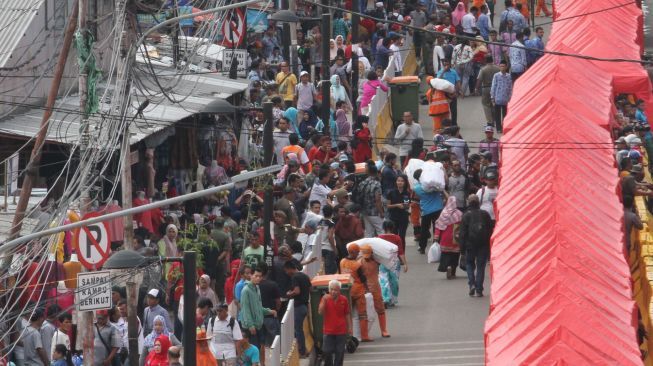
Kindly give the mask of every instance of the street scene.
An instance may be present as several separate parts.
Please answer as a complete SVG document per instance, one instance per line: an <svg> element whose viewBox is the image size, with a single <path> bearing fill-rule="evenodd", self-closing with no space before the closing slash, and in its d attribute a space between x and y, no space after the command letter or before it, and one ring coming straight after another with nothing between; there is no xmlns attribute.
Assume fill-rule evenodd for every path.
<svg viewBox="0 0 653 366"><path fill-rule="evenodd" d="M485 0L243 0L2 0L0 8L0 366L158 366L527 365L652 365L653 204L653 137L649 122L653 112L653 45L651 1Z"/></svg>

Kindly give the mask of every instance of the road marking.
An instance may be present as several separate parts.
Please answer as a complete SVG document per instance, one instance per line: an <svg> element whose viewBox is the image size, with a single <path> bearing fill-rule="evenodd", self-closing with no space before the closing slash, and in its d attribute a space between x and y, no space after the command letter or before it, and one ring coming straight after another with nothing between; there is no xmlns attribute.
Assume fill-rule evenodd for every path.
<svg viewBox="0 0 653 366"><path fill-rule="evenodd" d="M405 343L383 344L365 344L360 346L359 349L376 348L398 347L407 346L433 346L442 345L475 344L484 344L484 340L479 340L477 341L468 341L446 342L422 343Z"/></svg>
<svg viewBox="0 0 653 366"><path fill-rule="evenodd" d="M415 350L391 351L383 352L385 351L370 352L366 352L362 353L366 356L371 355L393 354L412 353L418 352L423 353L450 352L461 351L484 351L484 348L454 348L450 349L443 349L421 350Z"/></svg>
<svg viewBox="0 0 653 366"><path fill-rule="evenodd" d="M463 355L459 356L445 356L423 357L397 359L389 359L385 358L381 359L367 359L353 360L350 362L345 361L346 364L375 363L383 363L400 361L404 362L409 361L419 361L442 360L467 359L470 358L484 358L484 355Z"/></svg>

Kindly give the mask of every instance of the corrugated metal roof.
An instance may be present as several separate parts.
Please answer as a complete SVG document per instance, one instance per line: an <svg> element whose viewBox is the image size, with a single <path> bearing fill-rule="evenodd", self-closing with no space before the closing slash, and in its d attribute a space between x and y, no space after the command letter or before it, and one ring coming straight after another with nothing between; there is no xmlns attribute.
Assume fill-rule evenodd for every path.
<svg viewBox="0 0 653 366"><path fill-rule="evenodd" d="M149 106L143 111L142 116L136 117L130 127L131 139L130 144L137 143L152 134L172 125L176 122L203 110L204 106L216 99L220 99L245 90L249 86L246 80L231 80L223 77L211 75L192 75L183 77L174 86L166 84L165 77L161 81L165 89L169 87L172 91L167 94L181 103L173 103L160 93L154 92L156 86L142 90L136 89L132 96L132 107L128 115L133 116L140 105L146 98L150 100ZM79 96L71 96L58 99L48 128L47 141L68 144L74 144L80 139L79 100ZM39 130L42 117L44 112L43 108L29 110L23 114L0 120L0 133L28 137L34 137ZM103 141L103 130L100 115L90 117L90 130L98 136L98 141ZM105 113L113 113L107 103ZM107 86L97 88L102 90Z"/></svg>
<svg viewBox="0 0 653 366"><path fill-rule="evenodd" d="M35 16L38 12L45 0L0 0L0 67L4 67L12 55L16 47L27 30Z"/></svg>

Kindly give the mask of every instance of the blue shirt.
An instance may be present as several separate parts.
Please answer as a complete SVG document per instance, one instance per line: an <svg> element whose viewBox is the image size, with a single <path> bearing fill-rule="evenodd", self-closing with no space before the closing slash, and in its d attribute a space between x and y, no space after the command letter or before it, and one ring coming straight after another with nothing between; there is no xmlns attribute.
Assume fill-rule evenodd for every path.
<svg viewBox="0 0 653 366"><path fill-rule="evenodd" d="M535 38L527 40L523 43L526 47L542 51L544 50L544 45L542 39L536 36ZM539 58L543 56L543 53L533 50L527 50L527 57L528 65L534 64Z"/></svg>
<svg viewBox="0 0 653 366"><path fill-rule="evenodd" d="M390 56L393 52L382 44L377 48L375 63L374 67L378 66L382 66L385 69L388 65Z"/></svg>
<svg viewBox="0 0 653 366"><path fill-rule="evenodd" d="M439 211L443 210L443 203L442 196L441 192L436 191L434 192L425 192L421 185L422 184L417 183L414 187L413 191L419 196L420 202L421 216L423 216Z"/></svg>
<svg viewBox="0 0 653 366"><path fill-rule="evenodd" d="M455 85L462 80L460 78L456 71L450 68L449 70L445 72L442 68L437 74L437 78L441 78L446 80L450 82Z"/></svg>
<svg viewBox="0 0 653 366"><path fill-rule="evenodd" d="M260 363L259 352L258 348L255 346L250 344L250 347L246 350L245 350L241 356L241 360L243 361L243 365L246 366L251 366L255 363Z"/></svg>
<svg viewBox="0 0 653 366"><path fill-rule="evenodd" d="M635 114L635 118L638 122L647 123L648 123L648 121L647 117L644 112L639 109L637 109Z"/></svg>
<svg viewBox="0 0 653 366"><path fill-rule="evenodd" d="M510 73L503 74L499 72L494 74L490 91L491 99L494 100L495 104L504 106L508 104L512 94L512 81Z"/></svg>
<svg viewBox="0 0 653 366"><path fill-rule="evenodd" d="M527 22L523 15L519 11L512 7L510 7L502 13L500 22L503 23L509 20L513 20L513 29L516 33L520 31L527 27Z"/></svg>
<svg viewBox="0 0 653 366"><path fill-rule="evenodd" d="M481 13L476 23L476 27L477 27L479 31L481 36L486 40L490 39L489 38L490 26L489 17L487 14Z"/></svg>
<svg viewBox="0 0 653 366"><path fill-rule="evenodd" d="M509 53L510 67L510 73L521 73L525 72L527 65L527 60L526 51L522 48L510 47ZM524 45L518 40L514 41L511 46L516 46L523 47Z"/></svg>

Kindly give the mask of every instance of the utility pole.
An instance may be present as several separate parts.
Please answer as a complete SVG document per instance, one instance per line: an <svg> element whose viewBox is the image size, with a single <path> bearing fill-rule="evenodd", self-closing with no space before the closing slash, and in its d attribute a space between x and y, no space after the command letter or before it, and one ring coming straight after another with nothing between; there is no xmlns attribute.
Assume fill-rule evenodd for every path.
<svg viewBox="0 0 653 366"><path fill-rule="evenodd" d="M180 53L179 40L179 24L172 24L172 34L173 58L173 63L176 71L179 64ZM174 5L172 11L172 17L174 18L178 17L178 2L179 1L175 0Z"/></svg>
<svg viewBox="0 0 653 366"><path fill-rule="evenodd" d="M324 129L323 134L329 136L330 120L330 80L329 82L330 74L330 49L329 44L331 33L331 16L326 8L322 16L322 62L321 67L322 79L321 83L322 95L321 118L324 125Z"/></svg>
<svg viewBox="0 0 653 366"><path fill-rule="evenodd" d="M351 39L352 47L352 72L351 93L352 115L352 122L356 124L358 113L357 102L358 94L359 72L359 68L358 55L353 46L359 43L359 32L360 16L357 14L360 13L360 2L356 0L352 1L353 12L352 17L352 35Z"/></svg>
<svg viewBox="0 0 653 366"><path fill-rule="evenodd" d="M79 103L81 132L80 141L80 165L84 163L84 158L88 152L90 139L89 132L89 120L87 112L87 78L88 74L87 61L79 59L83 62L79 65L78 87L79 91ZM94 318L92 311L86 311L81 314L80 324L78 324L81 337L84 356L83 362L85 366L92 366L94 361L94 334L93 330ZM85 45L88 31L87 26L88 0L79 0L78 4L79 8L78 23L78 27L77 31L81 39L81 42ZM81 179L82 194L80 198L80 212L82 216L86 214L89 208L91 202L88 184L89 177L85 174ZM89 55L92 49L88 49Z"/></svg>
<svg viewBox="0 0 653 366"><path fill-rule="evenodd" d="M131 64L133 60L129 57L129 50L134 40L131 23L127 21L126 2L129 0L116 0L115 7L117 16L116 23L121 26L116 29L124 29L121 42L120 57L118 61L116 90L122 90L124 94L124 103L118 107L118 114L124 123L123 140L120 153L122 162L121 174L122 210L132 209L132 184L130 138L129 123L125 123L131 102L130 96L131 84ZM138 365L139 359L138 339L139 327L137 315L138 293L138 286L131 277L127 282L127 294L128 348L130 365ZM134 250L133 242L134 232L132 215L123 216L124 237L123 242L126 249ZM173 50L175 67L177 66L179 53L177 35L178 28L173 26Z"/></svg>
<svg viewBox="0 0 653 366"><path fill-rule="evenodd" d="M266 184L264 192L264 247L265 259L268 265L271 266L273 257L272 252L271 224L273 213L273 193L271 184ZM274 150L273 133L273 103L269 102L265 102L263 105L263 109L265 120L263 139L263 143L264 157L263 166L267 167L272 165L273 154Z"/></svg>
<svg viewBox="0 0 653 366"><path fill-rule="evenodd" d="M30 160L25 170L25 174L21 188L19 199L12 223L9 238L12 239L17 237L20 233L22 224L38 171L42 155L42 149L47 135L49 120L52 115L53 109L61 82L77 24L78 12L78 4L74 3L65 31L62 48L58 58L52 81L46 103L43 118L42 118L39 131L35 138L34 145L32 149ZM4 261L9 265L12 261Z"/></svg>
<svg viewBox="0 0 653 366"><path fill-rule="evenodd" d="M183 328L182 339L184 365L196 365L196 329L193 325L193 319L195 319L196 305L196 297L197 297L195 285L196 281L196 261L197 253L193 251L185 251L183 255L183 261L184 277L183 284L184 308L183 315L187 325Z"/></svg>

